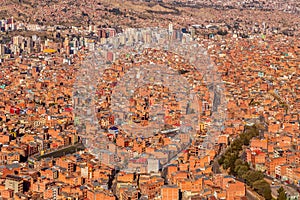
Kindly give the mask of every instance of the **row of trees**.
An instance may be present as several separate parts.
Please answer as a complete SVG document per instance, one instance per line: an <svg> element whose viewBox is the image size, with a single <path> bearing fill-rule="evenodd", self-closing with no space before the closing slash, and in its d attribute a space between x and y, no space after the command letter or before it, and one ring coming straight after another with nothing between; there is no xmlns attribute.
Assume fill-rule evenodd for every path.
<svg viewBox="0 0 300 200"><path fill-rule="evenodd" d="M247 162L245 162L240 158L242 154L243 146L248 146L252 138L258 136L259 132L258 128L254 125L255 126L245 126L244 132L240 134L240 136L234 140L230 146L221 157L218 161L220 165L224 168L222 169L229 170L229 174L235 176L239 179L244 181L259 194L263 196L267 200L272 200L270 185L264 180L264 175L261 171L252 170Z"/></svg>

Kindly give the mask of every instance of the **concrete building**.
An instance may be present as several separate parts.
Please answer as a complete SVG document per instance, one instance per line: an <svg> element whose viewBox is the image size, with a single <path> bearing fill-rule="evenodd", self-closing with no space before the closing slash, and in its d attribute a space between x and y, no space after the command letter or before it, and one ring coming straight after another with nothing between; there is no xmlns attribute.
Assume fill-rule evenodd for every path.
<svg viewBox="0 0 300 200"><path fill-rule="evenodd" d="M14 190L14 193L19 193L17 192L22 193L23 191L23 179L21 177L13 175L7 175L5 181L5 187L6 191L8 189Z"/></svg>
<svg viewBox="0 0 300 200"><path fill-rule="evenodd" d="M148 159L148 163L147 168L148 173L153 172L158 172L159 170L159 160L155 159Z"/></svg>
<svg viewBox="0 0 300 200"><path fill-rule="evenodd" d="M161 194L162 198L160 199L165 200L172 200L179 199L179 189L178 187L174 185L171 186L167 185L169 186L163 186L161 189Z"/></svg>

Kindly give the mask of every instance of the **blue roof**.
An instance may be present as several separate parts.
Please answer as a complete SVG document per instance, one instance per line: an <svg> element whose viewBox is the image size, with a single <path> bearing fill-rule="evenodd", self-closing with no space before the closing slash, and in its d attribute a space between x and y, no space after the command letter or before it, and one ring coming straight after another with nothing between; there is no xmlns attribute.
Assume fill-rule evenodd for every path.
<svg viewBox="0 0 300 200"><path fill-rule="evenodd" d="M117 130L119 129L115 126L113 126L108 129L112 130Z"/></svg>

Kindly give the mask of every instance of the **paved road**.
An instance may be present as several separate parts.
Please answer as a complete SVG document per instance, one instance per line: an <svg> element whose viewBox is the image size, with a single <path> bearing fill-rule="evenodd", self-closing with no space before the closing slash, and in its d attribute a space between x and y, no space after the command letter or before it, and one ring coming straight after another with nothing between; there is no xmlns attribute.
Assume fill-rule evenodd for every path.
<svg viewBox="0 0 300 200"><path fill-rule="evenodd" d="M294 191L292 190L299 191L300 193L300 187L299 187L295 185L289 184L284 183L286 182L280 181L279 180L275 182L275 185L279 185L285 187L289 188L287 189L292 191ZM268 183L272 184L271 183L274 179L274 178L267 175L265 175L265 179Z"/></svg>
<svg viewBox="0 0 300 200"><path fill-rule="evenodd" d="M215 159L214 160L212 166L213 173L216 174L220 174L221 173L220 166L218 162L218 160L219 158Z"/></svg>
<svg viewBox="0 0 300 200"><path fill-rule="evenodd" d="M251 188L247 186L246 189L246 197L250 200L264 200L264 198L258 195L256 192L252 191L252 189Z"/></svg>

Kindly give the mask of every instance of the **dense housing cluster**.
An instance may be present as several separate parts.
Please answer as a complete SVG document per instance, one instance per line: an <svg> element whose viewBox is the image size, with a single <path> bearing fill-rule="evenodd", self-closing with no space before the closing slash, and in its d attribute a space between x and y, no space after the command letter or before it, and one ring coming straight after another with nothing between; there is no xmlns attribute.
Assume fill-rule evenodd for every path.
<svg viewBox="0 0 300 200"><path fill-rule="evenodd" d="M264 2L244 1L234 8L232 1L212 2L170 2L114 1L110 2L93 0L77 1L72 0L56 1L22 1L0 1L0 190L0 199L72 199L109 199L132 200L137 199L172 200L225 199L232 200L243 199L276 198L282 194L292 199L299 199L300 175L300 131L299 126L300 92L299 67L300 63L299 18L295 13L300 11L296 1L281 6L281 1ZM98 46L109 42L132 26L154 27L158 25L166 29L174 29L175 36L188 35L195 42L207 50L207 54L214 66L216 76L211 76L210 71L198 71L183 58L164 50L148 49L139 55L125 54L119 59L111 52L105 52L109 67L98 80L91 70L82 83L94 80L93 99L87 101L97 108L84 114L82 119L75 115L74 106L78 103L74 89L83 63ZM118 83L131 68L152 63L156 66L167 65L187 80L186 84L202 94L183 108L171 89L174 79L164 85L155 82L137 87L129 102L122 102L129 111L127 116L113 116L114 89L118 89ZM84 146L85 142L82 131L99 133L92 124L84 123L85 127L77 126L83 118L97 123L105 131L101 131L109 142L105 143L107 150L100 153ZM184 114L193 112L199 110L199 124L189 145L178 151L184 142L190 139L179 133L177 129ZM148 137L136 137L135 132L146 132L153 119L152 111L161 114L161 131ZM218 77L224 88L218 92L227 99L221 102L211 94L214 77ZM125 169L114 163L128 157ZM101 144L101 138L92 138L94 148ZM210 134L215 141L209 145L203 145ZM121 128L123 117L132 124ZM117 148L120 153L112 154ZM158 104L162 106L154 110Z"/></svg>

